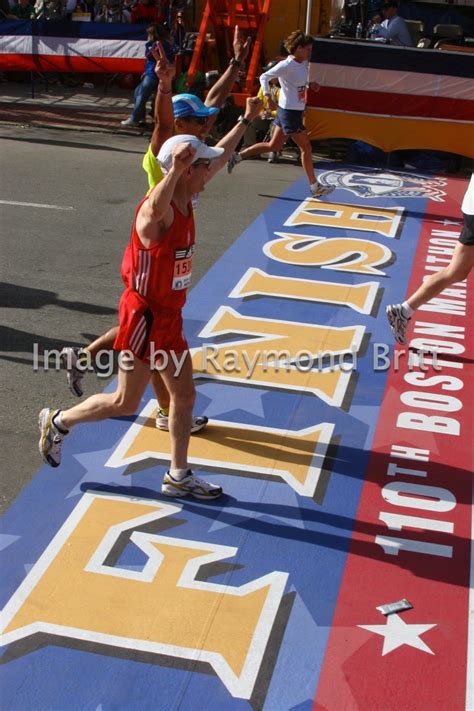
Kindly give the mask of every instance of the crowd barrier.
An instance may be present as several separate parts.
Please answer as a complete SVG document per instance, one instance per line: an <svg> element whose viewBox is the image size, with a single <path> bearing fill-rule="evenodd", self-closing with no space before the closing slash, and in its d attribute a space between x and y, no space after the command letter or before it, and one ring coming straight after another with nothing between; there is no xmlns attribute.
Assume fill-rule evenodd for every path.
<svg viewBox="0 0 474 711"><path fill-rule="evenodd" d="M310 93L306 124L314 139L343 138L362 140L387 152L402 149L426 149L447 151L474 158L474 56L465 53L389 46L378 43L323 39L318 38L314 44L309 78L322 86L318 93Z"/></svg>
<svg viewBox="0 0 474 711"><path fill-rule="evenodd" d="M447 151L474 158L474 55L458 52L445 52L388 46L377 43L324 39L318 38L314 44L309 78L321 85L321 92L310 93L306 121L311 137L316 139L343 138L362 140L387 152L402 149L426 149ZM0 70L35 71L60 71L90 73L142 73L144 67L145 25L57 21L5 21L0 24Z"/></svg>
<svg viewBox="0 0 474 711"><path fill-rule="evenodd" d="M142 73L144 68L146 33L146 25L138 24L100 23L40 20L36 21L14 21L0 22L0 70L32 71L45 72L50 71L92 73Z"/></svg>

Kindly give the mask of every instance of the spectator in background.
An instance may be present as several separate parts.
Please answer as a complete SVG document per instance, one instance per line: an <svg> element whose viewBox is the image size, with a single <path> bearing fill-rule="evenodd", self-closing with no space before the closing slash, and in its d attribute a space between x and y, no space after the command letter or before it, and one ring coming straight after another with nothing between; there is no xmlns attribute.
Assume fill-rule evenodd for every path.
<svg viewBox="0 0 474 711"><path fill-rule="evenodd" d="M163 18L161 11L154 3L153 0L140 0L132 10L131 15L131 22L136 24L141 23L154 23L159 24L164 22L166 18Z"/></svg>
<svg viewBox="0 0 474 711"><path fill-rule="evenodd" d="M29 2L29 0L21 0L12 7L8 16L8 19L21 19L26 20L35 18L35 10L33 6Z"/></svg>
<svg viewBox="0 0 474 711"><path fill-rule="evenodd" d="M262 111L260 115L252 124L247 131L245 137L243 145L243 149L247 148L259 142L264 141L266 136L271 130L273 121L277 116L277 111L269 109L268 99L264 94L261 86L257 95L262 101ZM278 79L271 79L269 82L269 88L272 100L275 105L278 105L279 95L280 91L279 86ZM279 152L271 152L268 160L273 163L278 161ZM267 65L263 70L265 72L273 68L278 63L275 59Z"/></svg>
<svg viewBox="0 0 474 711"><path fill-rule="evenodd" d="M130 117L120 123L124 126L137 126L144 122L146 113L146 104L148 100L155 91L159 81L155 71L156 61L151 51L157 41L161 42L168 61L172 62L174 55L172 48L170 34L165 25L150 24L147 28L148 39L145 48L146 63L145 64L145 70L140 83L135 89L134 100L134 109Z"/></svg>
<svg viewBox="0 0 474 711"><path fill-rule="evenodd" d="M175 17L172 28L172 37L175 51L180 51L184 46L186 35L186 30L184 18L184 15L182 11L178 11Z"/></svg>
<svg viewBox="0 0 474 711"><path fill-rule="evenodd" d="M0 20L9 19L10 11L10 6L8 0L0 0ZM1 74L2 78L3 76L3 71Z"/></svg>
<svg viewBox="0 0 474 711"><path fill-rule="evenodd" d="M64 14L62 0L36 0L34 7L36 19L57 20L62 18Z"/></svg>
<svg viewBox="0 0 474 711"><path fill-rule="evenodd" d="M75 5L74 12L83 14L85 13L89 13L93 18L93 3L89 0L90 1L84 0L77 0L76 7Z"/></svg>
<svg viewBox="0 0 474 711"><path fill-rule="evenodd" d="M134 0L123 0L121 8L120 19L121 23L127 23L127 24L131 23L131 16L134 5Z"/></svg>
<svg viewBox="0 0 474 711"><path fill-rule="evenodd" d="M102 22L117 23L121 22L121 3L117 0L104 0L103 4L96 5L95 10L95 22Z"/></svg>
<svg viewBox="0 0 474 711"><path fill-rule="evenodd" d="M398 15L398 0L384 0L381 7L384 18L382 23L380 15L376 15L373 19L375 25L373 29L375 35L386 39L391 45L413 47L414 45L410 33L404 19Z"/></svg>

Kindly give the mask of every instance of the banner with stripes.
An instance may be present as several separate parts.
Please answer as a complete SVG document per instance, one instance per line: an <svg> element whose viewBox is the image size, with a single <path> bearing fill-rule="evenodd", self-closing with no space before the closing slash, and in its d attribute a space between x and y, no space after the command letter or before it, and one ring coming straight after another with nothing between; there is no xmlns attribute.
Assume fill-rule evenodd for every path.
<svg viewBox="0 0 474 711"><path fill-rule="evenodd" d="M365 141L386 151L415 148L425 148L455 152L469 157L474 157L474 55L460 53L389 46L380 44L318 39L314 44L309 80L321 84L321 91L309 93L307 124L314 138L348 138Z"/></svg>
<svg viewBox="0 0 474 711"><path fill-rule="evenodd" d="M146 36L145 25L137 25L39 20L41 21L7 21L2 23L2 33L0 37L0 70L33 71L58 71L96 73L142 73L144 69Z"/></svg>

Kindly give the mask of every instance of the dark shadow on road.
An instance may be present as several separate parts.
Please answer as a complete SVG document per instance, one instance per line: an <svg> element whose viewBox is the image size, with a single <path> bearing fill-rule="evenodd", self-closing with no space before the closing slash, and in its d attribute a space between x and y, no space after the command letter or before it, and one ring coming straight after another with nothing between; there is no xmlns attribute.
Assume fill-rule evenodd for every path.
<svg viewBox="0 0 474 711"><path fill-rule="evenodd" d="M59 299L54 292L25 286L1 282L0 285L0 307L9 308L38 309L49 305L53 305L70 310L82 312L97 315L117 315L117 309L83 302Z"/></svg>
<svg viewBox="0 0 474 711"><path fill-rule="evenodd" d="M24 331L4 326L0 326L0 351L11 353L31 353L31 360L25 362L31 366L33 362L34 346L36 346L36 351L42 362L43 358L43 352L46 350L54 350L59 351L66 345L64 341L35 334L28 331ZM67 345L82 347L83 342L68 342ZM0 359L12 360L11 357L0 354Z"/></svg>
<svg viewBox="0 0 474 711"><path fill-rule="evenodd" d="M118 148L104 145L73 141L65 141L49 139L44 139L21 137L1 137L5 140L16 141L24 143L41 144L66 147L71 148L85 149L101 151L116 152L138 155L143 155L145 149L141 150L134 150Z"/></svg>

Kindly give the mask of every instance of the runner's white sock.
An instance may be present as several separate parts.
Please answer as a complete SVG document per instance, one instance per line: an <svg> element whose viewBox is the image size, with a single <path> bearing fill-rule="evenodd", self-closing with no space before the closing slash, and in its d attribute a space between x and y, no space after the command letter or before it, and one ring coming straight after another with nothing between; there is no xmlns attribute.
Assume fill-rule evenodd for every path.
<svg viewBox="0 0 474 711"><path fill-rule="evenodd" d="M69 431L64 425L62 421L61 415L61 411L59 411L52 419L52 423L56 429L59 433L64 435L69 433Z"/></svg>
<svg viewBox="0 0 474 711"><path fill-rule="evenodd" d="M169 472L172 478L176 480L176 481L180 481L186 477L188 473L189 469L172 469L170 468Z"/></svg>
<svg viewBox="0 0 474 711"><path fill-rule="evenodd" d="M414 311L409 305L407 301L404 301L401 305L403 312L406 317L407 318L411 318L412 314L413 316Z"/></svg>

